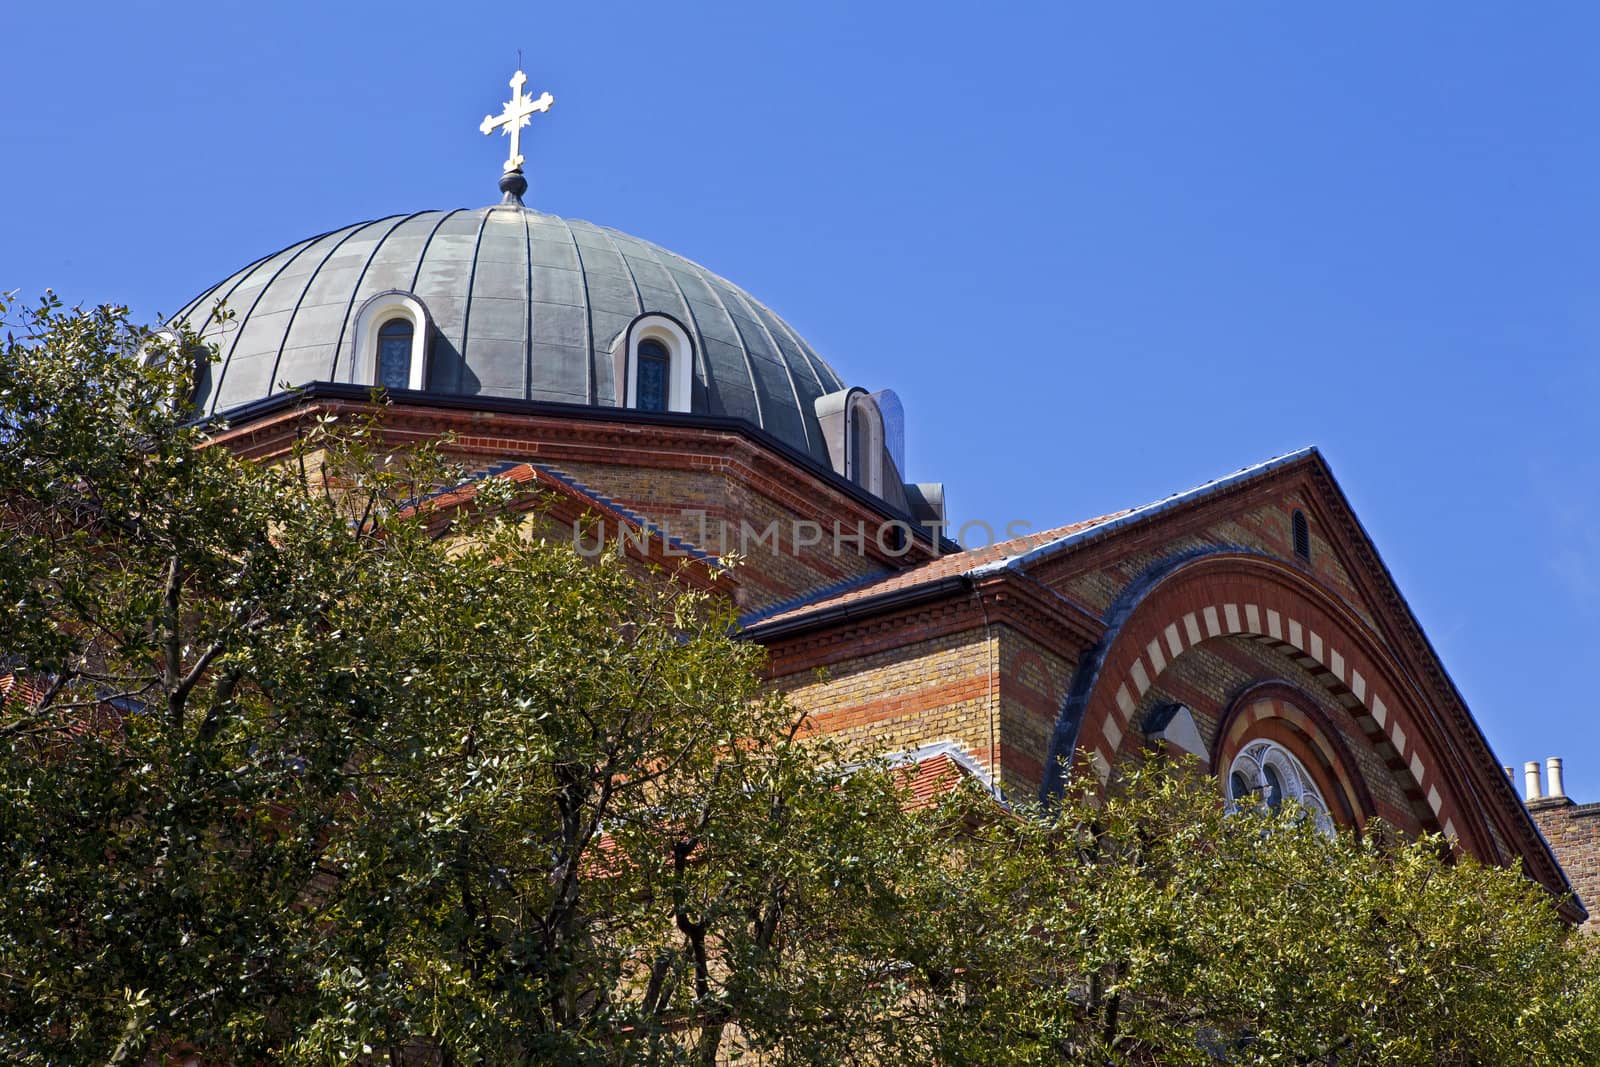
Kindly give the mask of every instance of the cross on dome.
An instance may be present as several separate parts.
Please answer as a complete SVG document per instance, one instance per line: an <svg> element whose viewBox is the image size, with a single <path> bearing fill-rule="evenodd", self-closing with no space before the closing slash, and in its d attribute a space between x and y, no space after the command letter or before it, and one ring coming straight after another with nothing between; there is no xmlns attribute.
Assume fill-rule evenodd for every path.
<svg viewBox="0 0 1600 1067"><path fill-rule="evenodd" d="M536 99L523 92L528 77L519 68L508 83L513 91L511 100L505 103L500 116L486 115L480 125L480 132L488 135L501 128L510 138L509 155L503 166L504 176L516 175L520 179L522 166L525 161L520 149L520 129L530 124L532 114L547 112L553 103L553 95L546 91ZM502 177L501 187L509 198L515 196L518 200L526 187L525 180L513 180L508 184L507 177ZM521 189L513 189L517 185L521 185Z"/></svg>

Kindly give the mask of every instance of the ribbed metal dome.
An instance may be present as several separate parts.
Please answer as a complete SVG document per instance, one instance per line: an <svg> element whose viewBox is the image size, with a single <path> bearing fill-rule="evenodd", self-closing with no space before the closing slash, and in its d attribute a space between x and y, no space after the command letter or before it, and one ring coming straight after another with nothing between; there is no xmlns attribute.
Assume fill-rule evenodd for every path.
<svg viewBox="0 0 1600 1067"><path fill-rule="evenodd" d="M425 306L434 327L425 386L431 392L611 406L614 402L612 342L640 313L669 314L687 330L694 344L692 411L744 419L825 463L828 459L813 405L817 397L845 388L841 379L781 318L736 286L685 258L618 231L509 204L479 209L422 212L361 223L302 241L253 263L195 298L176 318L219 346L222 359L203 373L198 399L203 412L226 412L299 384L358 381L353 352L356 314L370 297L395 289L412 294ZM218 322L211 311L220 298L235 315L232 321Z"/></svg>

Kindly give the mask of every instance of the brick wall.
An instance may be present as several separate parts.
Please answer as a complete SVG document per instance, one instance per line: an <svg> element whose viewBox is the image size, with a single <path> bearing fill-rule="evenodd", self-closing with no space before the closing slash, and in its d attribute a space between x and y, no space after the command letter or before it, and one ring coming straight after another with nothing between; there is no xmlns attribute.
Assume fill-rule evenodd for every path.
<svg viewBox="0 0 1600 1067"><path fill-rule="evenodd" d="M1028 801L1036 798L1043 780L1044 764L1055 723L1077 663L1063 648L1051 648L1009 627L999 627L1000 689L1001 784L1007 796Z"/></svg>
<svg viewBox="0 0 1600 1067"><path fill-rule="evenodd" d="M745 541L748 564L731 590L741 611L763 608L822 588L895 571L931 556L927 538L905 547L895 541L904 531L888 528L880 545L878 534L889 520L879 509L835 485L828 476L803 467L737 433L686 426L623 426L569 417L468 412L396 405L384 411L383 437L399 448L453 434L445 450L470 470L507 462L529 462L559 472L710 554L739 549L741 529L752 531ZM371 404L326 400L233 429L218 439L224 445L266 462L287 455L301 424L317 415L366 412ZM701 545L700 529L729 533ZM813 543L796 545L796 525L815 524L800 536ZM770 538L757 544L771 526L779 535L775 551Z"/></svg>
<svg viewBox="0 0 1600 1067"><path fill-rule="evenodd" d="M837 734L868 752L900 752L935 743L955 740L986 766L994 767L998 746L998 722L992 714L998 688L992 665L998 661L998 640L979 628L921 641L910 641L900 647L837 663L819 674L805 672L774 679L775 687L788 693L797 706L811 711L816 728Z"/></svg>
<svg viewBox="0 0 1600 1067"><path fill-rule="evenodd" d="M1586 933L1600 932L1600 803L1577 805L1567 798L1549 798L1528 803L1528 809L1564 869L1580 900L1590 912L1590 917L1580 928Z"/></svg>
<svg viewBox="0 0 1600 1067"><path fill-rule="evenodd" d="M746 563L740 572L739 608L747 612L791 598L797 594L865 576L889 573L889 567L870 556L870 541L878 520L841 518L840 551L835 552L833 519L816 512L796 510L773 500L721 469L681 470L568 461L559 469L632 511L668 529L672 535L714 554L746 548ZM794 535L798 523L815 522L821 532L803 531L803 538L820 537L820 543L797 546ZM858 521L867 523L869 545L861 550L853 539ZM777 530L777 542L757 540L771 527ZM747 527L750 533L741 547L741 531Z"/></svg>

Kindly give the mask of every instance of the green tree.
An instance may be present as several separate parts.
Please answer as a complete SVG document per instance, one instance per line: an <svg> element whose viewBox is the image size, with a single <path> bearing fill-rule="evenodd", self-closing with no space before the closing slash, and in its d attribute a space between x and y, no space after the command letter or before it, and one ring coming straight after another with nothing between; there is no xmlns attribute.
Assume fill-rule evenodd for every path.
<svg viewBox="0 0 1600 1067"><path fill-rule="evenodd" d="M193 338L161 339L130 326L122 310L70 311L52 302L9 310L0 373L0 654L18 681L0 707L0 1054L17 1063L145 1063L194 1051L215 1063L717 1063L757 1054L767 1063L1564 1063L1600 1061L1593 964L1530 881L1449 856L1442 843L1327 837L1292 817L1223 812L1212 780L1156 762L1045 812L1007 809L973 783L933 807L910 807L902 774L807 730L802 715L762 688L760 650L735 638L727 605L666 573L643 576L539 538L536 504L502 479L480 483L467 504L436 492L461 478L437 448L389 449L377 423L315 423L287 458L266 466L209 444L186 404Z"/></svg>
<svg viewBox="0 0 1600 1067"><path fill-rule="evenodd" d="M391 454L372 425L318 424L288 460L266 467L207 444L185 404L192 338L169 342L130 327L121 309L69 312L50 302L19 317L0 362L0 628L9 662L31 687L6 702L0 724L0 1055L21 1062L129 1062L189 1047L216 1058L340 1062L358 1055L436 1055L448 1062L713 1062L731 1033L750 1046L782 1041L792 1057L828 1063L887 993L827 953L825 932L856 880L849 854L873 855L872 832L899 811L892 780L801 734L795 711L759 691L759 650L733 639L727 606L661 575L650 581L532 537L509 484L480 485L473 508L442 516L427 499L453 472L430 448Z"/></svg>
<svg viewBox="0 0 1600 1067"><path fill-rule="evenodd" d="M969 797L969 831L952 859L918 869L898 893L912 912L929 917L898 950L917 966L939 1022L934 1042L939 1061L972 1063L1560 1064L1600 1062L1600 992L1590 945L1564 926L1546 892L1516 870L1483 866L1432 836L1410 842L1374 823L1365 838L1322 832L1302 812L1226 811L1214 780L1185 767L1154 760L1066 799L1050 817L976 821L983 803Z"/></svg>

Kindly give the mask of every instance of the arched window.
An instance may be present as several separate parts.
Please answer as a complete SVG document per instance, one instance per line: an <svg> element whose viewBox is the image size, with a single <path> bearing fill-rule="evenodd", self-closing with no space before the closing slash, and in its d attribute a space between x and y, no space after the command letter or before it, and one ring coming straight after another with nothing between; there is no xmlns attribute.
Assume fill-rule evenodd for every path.
<svg viewBox="0 0 1600 1067"><path fill-rule="evenodd" d="M187 346L177 333L167 328L154 332L140 348L138 354L141 363L153 366L169 366L175 361L186 371L180 393L170 398L172 403L194 404L200 386L209 369L209 353L205 346L192 339Z"/></svg>
<svg viewBox="0 0 1600 1067"><path fill-rule="evenodd" d="M1277 812L1287 800L1297 803L1322 831L1332 832L1334 825L1326 803L1316 785L1297 758L1286 749L1272 741L1259 740L1249 744L1235 757L1227 776L1229 802L1236 807L1259 804Z"/></svg>
<svg viewBox="0 0 1600 1067"><path fill-rule="evenodd" d="M425 388L427 377L427 342L431 330L428 310L413 294L398 290L386 290L367 299L355 314L351 355L345 381L393 390L404 389L419 390Z"/></svg>
<svg viewBox="0 0 1600 1067"><path fill-rule="evenodd" d="M652 412L690 412L692 408L694 345L685 328L669 315L647 311L634 320L612 343L616 406Z"/></svg>
<svg viewBox="0 0 1600 1067"><path fill-rule="evenodd" d="M637 348L636 406L639 410L665 412L669 409L671 362L671 353L661 340L651 337L640 341Z"/></svg>
<svg viewBox="0 0 1600 1067"><path fill-rule="evenodd" d="M860 390L852 390L847 402L846 412L845 457L844 472L849 479L873 494L882 496L884 438L882 417L870 396Z"/></svg>
<svg viewBox="0 0 1600 1067"><path fill-rule="evenodd" d="M850 387L816 397L814 406L828 461L834 472L870 493L904 508L908 493L921 491L901 488L898 477L903 467L903 409L894 393L888 389L872 395L861 387ZM885 496L886 485L893 490L893 496Z"/></svg>
<svg viewBox="0 0 1600 1067"><path fill-rule="evenodd" d="M378 332L377 351L377 384L386 389L406 389L411 387L411 366L414 335L414 327L409 318L396 317L385 322Z"/></svg>

